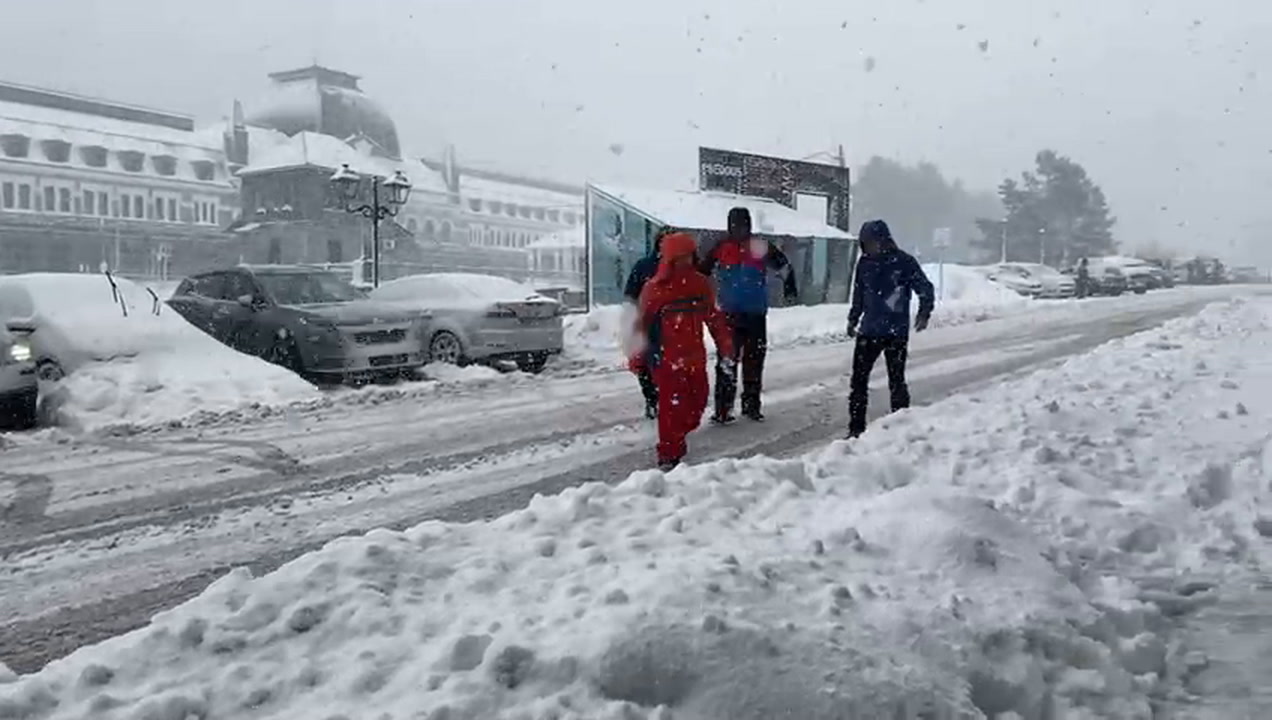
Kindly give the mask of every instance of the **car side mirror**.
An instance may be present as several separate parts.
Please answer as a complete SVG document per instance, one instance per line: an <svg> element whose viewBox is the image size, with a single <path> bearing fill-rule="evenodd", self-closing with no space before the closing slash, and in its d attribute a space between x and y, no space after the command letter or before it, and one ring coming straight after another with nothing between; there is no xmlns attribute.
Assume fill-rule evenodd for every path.
<svg viewBox="0 0 1272 720"><path fill-rule="evenodd" d="M262 304L256 296L249 294L238 296L237 302L244 307L254 311L261 308Z"/></svg>

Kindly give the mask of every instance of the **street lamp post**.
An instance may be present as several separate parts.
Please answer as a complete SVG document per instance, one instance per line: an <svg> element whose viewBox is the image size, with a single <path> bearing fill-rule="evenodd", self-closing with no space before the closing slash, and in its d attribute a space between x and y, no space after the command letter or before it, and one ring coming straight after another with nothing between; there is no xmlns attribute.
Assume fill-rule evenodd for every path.
<svg viewBox="0 0 1272 720"><path fill-rule="evenodd" d="M344 164L329 179L339 194L346 212L359 214L371 220L373 233L372 244L372 285L377 288L380 283L380 262L381 250L379 232L380 222L387 217L395 216L408 199L411 189L410 183L400 170L396 171L393 176L382 182L379 176L371 175L371 204L353 205L360 193L363 177L350 169L348 164ZM380 195L381 187L387 192L387 196L382 200Z"/></svg>
<svg viewBox="0 0 1272 720"><path fill-rule="evenodd" d="M1008 221L1006 218L1001 221L1001 244L1000 263L1007 263L1007 237Z"/></svg>

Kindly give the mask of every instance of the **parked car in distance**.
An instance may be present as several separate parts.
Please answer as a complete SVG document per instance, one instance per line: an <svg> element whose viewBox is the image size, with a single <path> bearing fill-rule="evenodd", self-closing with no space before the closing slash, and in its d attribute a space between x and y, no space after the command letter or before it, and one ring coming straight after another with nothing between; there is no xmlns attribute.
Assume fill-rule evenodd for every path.
<svg viewBox="0 0 1272 720"><path fill-rule="evenodd" d="M232 348L286 368L322 384L411 374L425 363L421 349L421 324L415 314L365 299L363 293L346 280L330 272L309 267L277 265L244 266L195 274L181 282L167 303L192 324Z"/></svg>
<svg viewBox="0 0 1272 720"><path fill-rule="evenodd" d="M477 362L512 361L524 372L541 372L550 358L562 352L564 341L562 304L512 280L496 276L461 273L440 273L410 276L385 283L370 293L372 299L414 312L426 322L425 348L430 361L458 364Z"/></svg>
<svg viewBox="0 0 1272 720"><path fill-rule="evenodd" d="M1118 266L1099 263L1095 259L1088 260L1088 270L1090 286L1089 291L1090 295L1119 296L1128 291L1129 285L1126 276ZM1076 278L1077 267L1064 268L1063 273Z"/></svg>
<svg viewBox="0 0 1272 720"><path fill-rule="evenodd" d="M1165 262L1160 260L1147 260L1149 267L1154 279L1153 289L1166 288L1173 288L1177 283L1177 276L1176 271Z"/></svg>
<svg viewBox="0 0 1272 720"><path fill-rule="evenodd" d="M1005 272L1014 272L1024 279L1036 281L1039 285L1039 289L1034 296L1045 299L1060 299L1073 297L1075 293L1075 282L1072 277L1063 274L1058 270L1049 266L1038 263L1004 263L994 266Z"/></svg>
<svg viewBox="0 0 1272 720"><path fill-rule="evenodd" d="M1240 266L1231 268L1228 273L1229 277L1229 282L1244 284L1257 284L1266 282L1267 278L1259 271L1257 267L1249 266Z"/></svg>
<svg viewBox="0 0 1272 720"><path fill-rule="evenodd" d="M37 423L38 387L34 354L29 335L29 328L15 322L3 322L4 312L0 310L0 430L22 430L34 427Z"/></svg>
<svg viewBox="0 0 1272 720"><path fill-rule="evenodd" d="M1031 276L1016 264L1010 263L1004 263L984 268L983 272L988 279L1023 296L1030 297L1039 297L1043 291L1043 285L1038 279Z"/></svg>

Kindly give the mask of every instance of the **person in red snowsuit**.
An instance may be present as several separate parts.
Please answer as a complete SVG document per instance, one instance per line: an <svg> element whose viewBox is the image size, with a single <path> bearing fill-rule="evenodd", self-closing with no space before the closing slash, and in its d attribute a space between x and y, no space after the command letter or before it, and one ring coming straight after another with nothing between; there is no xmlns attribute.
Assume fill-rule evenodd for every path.
<svg viewBox="0 0 1272 720"><path fill-rule="evenodd" d="M733 367L732 336L724 316L717 310L715 294L708 278L695 269L696 243L687 233L673 233L663 237L658 270L641 292L639 303L639 325L647 339L643 357L636 360L650 369L658 391L658 433L657 458L660 469L668 470L678 465L687 452L686 436L700 425L710 394L703 330L707 326L728 369Z"/></svg>

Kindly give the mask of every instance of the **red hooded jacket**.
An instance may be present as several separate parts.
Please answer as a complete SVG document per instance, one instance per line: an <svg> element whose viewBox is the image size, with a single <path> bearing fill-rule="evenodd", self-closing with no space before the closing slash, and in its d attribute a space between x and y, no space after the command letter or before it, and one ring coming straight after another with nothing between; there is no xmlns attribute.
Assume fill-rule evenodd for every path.
<svg viewBox="0 0 1272 720"><path fill-rule="evenodd" d="M689 234L675 233L663 238L660 267L642 291L639 304L639 325L646 332L647 344L644 360L652 370L678 372L707 367L706 350L702 331L705 324L715 341L718 353L725 357L732 356L732 335L726 320L717 308L715 294L709 279L700 272L692 262L676 264L678 259L693 256L697 245Z"/></svg>

